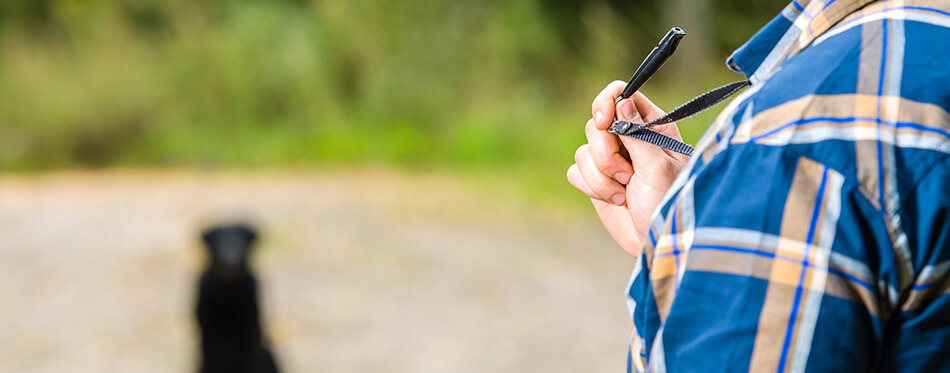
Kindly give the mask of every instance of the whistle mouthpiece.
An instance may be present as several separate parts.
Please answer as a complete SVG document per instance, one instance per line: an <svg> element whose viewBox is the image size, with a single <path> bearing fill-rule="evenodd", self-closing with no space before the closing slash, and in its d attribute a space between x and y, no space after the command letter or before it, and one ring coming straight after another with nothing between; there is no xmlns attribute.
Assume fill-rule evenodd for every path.
<svg viewBox="0 0 950 373"><path fill-rule="evenodd" d="M686 35L685 31L678 27L674 27L659 41L657 48L663 51L670 56L673 54L676 48L682 39Z"/></svg>
<svg viewBox="0 0 950 373"><path fill-rule="evenodd" d="M673 27L659 42L658 44L644 60L633 75L620 96L617 101L628 98L638 90L658 71L673 54L681 40L686 34L684 30L678 27Z"/></svg>

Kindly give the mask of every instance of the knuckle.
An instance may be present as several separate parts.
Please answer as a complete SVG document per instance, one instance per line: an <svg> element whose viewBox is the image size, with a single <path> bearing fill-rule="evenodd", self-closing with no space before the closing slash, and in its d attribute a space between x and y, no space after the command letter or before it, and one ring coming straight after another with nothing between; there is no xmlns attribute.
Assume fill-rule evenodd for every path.
<svg viewBox="0 0 950 373"><path fill-rule="evenodd" d="M577 167L579 167L575 164L572 164L566 171L566 176L569 181L573 184L576 177L578 173Z"/></svg>
<svg viewBox="0 0 950 373"><path fill-rule="evenodd" d="M614 194L611 187L612 187L611 183L604 177L600 177L592 181L588 179L588 185L594 193L603 198L608 198Z"/></svg>
<svg viewBox="0 0 950 373"><path fill-rule="evenodd" d="M590 121L589 119L585 125L585 132L588 134L596 133L593 131L597 131L596 124L592 118Z"/></svg>
<svg viewBox="0 0 950 373"><path fill-rule="evenodd" d="M577 182L576 177L573 172L570 171L572 170L568 170L567 174L566 174L568 182L574 187L578 189L580 189Z"/></svg>
<svg viewBox="0 0 950 373"><path fill-rule="evenodd" d="M575 163L579 165L586 154L589 154L589 144L584 144L577 148L575 152L574 157Z"/></svg>
<svg viewBox="0 0 950 373"><path fill-rule="evenodd" d="M615 158L611 155L602 155L595 158L595 164L599 170L604 171L608 171L613 170L616 166L616 162Z"/></svg>

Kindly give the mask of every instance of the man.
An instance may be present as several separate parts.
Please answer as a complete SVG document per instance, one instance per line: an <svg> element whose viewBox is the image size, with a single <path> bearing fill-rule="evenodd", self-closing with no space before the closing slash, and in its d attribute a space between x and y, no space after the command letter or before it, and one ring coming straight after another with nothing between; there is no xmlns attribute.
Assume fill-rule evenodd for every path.
<svg viewBox="0 0 950 373"><path fill-rule="evenodd" d="M631 343L628 371L950 371L950 87L950 1L796 0L731 56L727 65L746 76L753 84L725 108L689 158L631 138L619 138L605 131L614 116L631 121L652 120L663 112L639 93L614 105L624 83L612 82L595 98L586 131L588 143L578 149L567 179L589 197L606 229L625 251L638 258L627 295L635 330ZM679 139L675 123L653 129Z"/></svg>

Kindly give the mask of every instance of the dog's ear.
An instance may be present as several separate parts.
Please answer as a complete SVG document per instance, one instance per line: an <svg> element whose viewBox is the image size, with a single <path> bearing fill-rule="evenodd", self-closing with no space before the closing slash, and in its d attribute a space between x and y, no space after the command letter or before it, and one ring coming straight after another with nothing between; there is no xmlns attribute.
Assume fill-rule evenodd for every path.
<svg viewBox="0 0 950 373"><path fill-rule="evenodd" d="M207 248L212 248L215 241L217 241L218 229L214 228L210 228L203 231L202 235L202 239L205 244Z"/></svg>
<svg viewBox="0 0 950 373"><path fill-rule="evenodd" d="M248 247L252 246L257 237L257 232L251 227L247 225L243 224L238 224L234 227L235 229L244 241Z"/></svg>

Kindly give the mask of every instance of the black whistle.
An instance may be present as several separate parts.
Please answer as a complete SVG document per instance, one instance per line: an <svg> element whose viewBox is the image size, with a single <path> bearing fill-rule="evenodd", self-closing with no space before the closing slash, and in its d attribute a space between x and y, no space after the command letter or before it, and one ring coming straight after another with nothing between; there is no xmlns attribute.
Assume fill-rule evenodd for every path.
<svg viewBox="0 0 950 373"><path fill-rule="evenodd" d="M641 88L663 65L673 54L677 46L686 33L680 27L673 27L660 41L657 47L654 48L641 64L635 72L616 101L628 98Z"/></svg>

